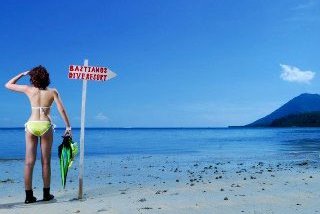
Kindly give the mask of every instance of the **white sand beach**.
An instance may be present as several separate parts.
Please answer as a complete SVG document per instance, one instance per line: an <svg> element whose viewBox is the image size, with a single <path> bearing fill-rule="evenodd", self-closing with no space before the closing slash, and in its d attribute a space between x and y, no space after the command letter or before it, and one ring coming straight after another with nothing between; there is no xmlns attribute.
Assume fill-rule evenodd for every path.
<svg viewBox="0 0 320 214"><path fill-rule="evenodd" d="M196 158L188 163L183 160L178 161L173 157L140 156L135 158L130 156L119 158L99 158L87 160L85 178L85 198L80 201L76 199L77 195L77 166L70 170L66 190L61 189L56 159L54 161L52 190L56 198L50 202L39 202L32 204L24 204L24 192L21 172L23 161L5 161L1 165L5 173L1 175L1 194L0 213L127 213L219 213L223 214L244 213L256 214L275 213L283 214L302 213L308 214L320 212L320 182L319 169L316 163L306 161L265 163L261 162L200 162ZM34 177L35 196L41 199L42 189L41 177L38 170Z"/></svg>

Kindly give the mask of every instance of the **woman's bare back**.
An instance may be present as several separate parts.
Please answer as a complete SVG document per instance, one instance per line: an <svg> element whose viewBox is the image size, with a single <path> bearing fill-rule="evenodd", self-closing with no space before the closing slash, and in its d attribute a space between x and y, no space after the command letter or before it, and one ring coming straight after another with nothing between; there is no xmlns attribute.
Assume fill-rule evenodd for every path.
<svg viewBox="0 0 320 214"><path fill-rule="evenodd" d="M31 105L31 114L29 118L29 120L47 120L51 121L50 114L50 108L54 100L54 90L50 89L42 90L38 88L34 87L30 87L27 94L28 97Z"/></svg>

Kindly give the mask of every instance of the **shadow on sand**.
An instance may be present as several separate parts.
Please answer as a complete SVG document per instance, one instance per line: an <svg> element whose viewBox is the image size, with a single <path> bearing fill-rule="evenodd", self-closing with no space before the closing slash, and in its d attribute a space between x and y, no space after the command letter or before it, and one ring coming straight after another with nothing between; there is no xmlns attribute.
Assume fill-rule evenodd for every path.
<svg viewBox="0 0 320 214"><path fill-rule="evenodd" d="M0 204L0 209L4 209L21 208L26 208L30 206L45 204L56 203L57 201L58 200L54 199L50 201L48 201L38 200L37 202L29 204L25 204L24 202L16 202L4 204Z"/></svg>

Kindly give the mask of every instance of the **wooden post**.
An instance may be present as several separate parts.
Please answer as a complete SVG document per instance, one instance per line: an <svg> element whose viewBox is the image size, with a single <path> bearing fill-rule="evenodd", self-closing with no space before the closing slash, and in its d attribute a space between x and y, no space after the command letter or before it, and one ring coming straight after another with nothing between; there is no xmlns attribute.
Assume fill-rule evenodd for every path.
<svg viewBox="0 0 320 214"><path fill-rule="evenodd" d="M87 80L85 79L83 80L82 93L82 98L81 117L81 121L80 140L80 152L79 171L79 186L78 199L82 199L83 197L83 184L84 166L84 143L85 125L85 116L86 98L87 84ZM84 62L84 66L88 66L88 59L85 59Z"/></svg>

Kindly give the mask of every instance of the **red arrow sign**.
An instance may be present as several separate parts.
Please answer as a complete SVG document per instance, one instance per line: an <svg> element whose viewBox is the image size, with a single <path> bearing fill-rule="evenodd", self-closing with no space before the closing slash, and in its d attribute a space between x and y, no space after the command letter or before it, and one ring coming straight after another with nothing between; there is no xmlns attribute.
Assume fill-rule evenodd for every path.
<svg viewBox="0 0 320 214"><path fill-rule="evenodd" d="M110 79L116 76L116 74L106 67L94 66L73 65L72 65L70 65L69 68L68 78L71 79L93 80L98 81L105 81Z"/></svg>

